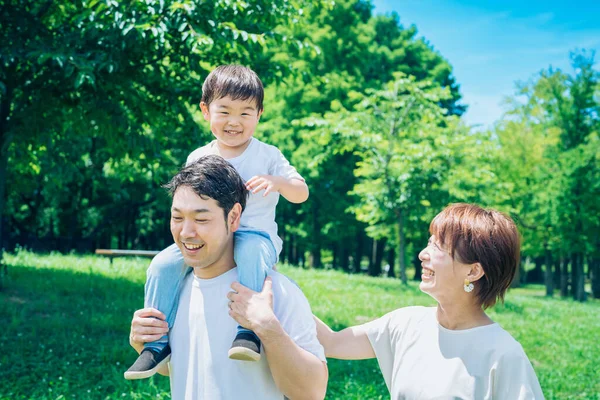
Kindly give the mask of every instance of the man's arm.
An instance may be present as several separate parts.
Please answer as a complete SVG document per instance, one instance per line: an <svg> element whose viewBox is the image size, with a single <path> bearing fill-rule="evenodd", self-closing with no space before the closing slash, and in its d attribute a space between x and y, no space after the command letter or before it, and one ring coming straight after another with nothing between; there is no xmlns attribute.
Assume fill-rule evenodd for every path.
<svg viewBox="0 0 600 400"><path fill-rule="evenodd" d="M140 354L144 348L144 343L158 340L163 336L168 333L168 325L166 321L166 317L160 311L153 308L146 308L135 311L132 320L129 340L132 347ZM169 375L168 366L165 363L158 371L158 373L165 376Z"/></svg>
<svg viewBox="0 0 600 400"><path fill-rule="evenodd" d="M271 279L267 278L261 293L255 292L236 282L232 284L232 288L238 293L231 292L227 295L230 300L230 315L241 325L254 331L262 341L271 373L278 388L290 399L324 399L327 387L328 373L326 364L313 354L303 349L296 344L285 331L273 311L272 300Z"/></svg>

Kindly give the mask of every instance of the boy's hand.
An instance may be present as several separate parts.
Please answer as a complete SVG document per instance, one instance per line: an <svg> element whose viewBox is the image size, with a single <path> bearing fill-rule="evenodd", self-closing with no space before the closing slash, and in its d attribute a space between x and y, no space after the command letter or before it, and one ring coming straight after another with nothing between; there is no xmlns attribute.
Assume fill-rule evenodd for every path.
<svg viewBox="0 0 600 400"><path fill-rule="evenodd" d="M284 178L279 176L263 175L256 175L246 182L246 188L254 194L258 193L262 190L265 190L263 197L267 196L270 192L277 192L280 190L282 183L286 181Z"/></svg>

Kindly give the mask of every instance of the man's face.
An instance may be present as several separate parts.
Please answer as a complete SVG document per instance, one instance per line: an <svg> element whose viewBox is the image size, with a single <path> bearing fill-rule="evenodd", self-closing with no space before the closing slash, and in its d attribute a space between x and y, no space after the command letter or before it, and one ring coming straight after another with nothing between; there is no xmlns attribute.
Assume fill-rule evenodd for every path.
<svg viewBox="0 0 600 400"><path fill-rule="evenodd" d="M245 149L254 133L262 112L257 109L256 101L254 99L242 100L233 100L228 96L223 98L212 101L208 107L205 103L201 103L201 107L205 120L209 121L211 130L220 145L233 150L238 149Z"/></svg>
<svg viewBox="0 0 600 400"><path fill-rule="evenodd" d="M173 238L180 250L187 265L194 267L196 276L207 279L215 277L234 267L233 256L233 232L237 229L242 207L236 204L225 221L223 209L211 198L204 199L199 196L188 186L181 186L174 193L172 205L170 227Z"/></svg>

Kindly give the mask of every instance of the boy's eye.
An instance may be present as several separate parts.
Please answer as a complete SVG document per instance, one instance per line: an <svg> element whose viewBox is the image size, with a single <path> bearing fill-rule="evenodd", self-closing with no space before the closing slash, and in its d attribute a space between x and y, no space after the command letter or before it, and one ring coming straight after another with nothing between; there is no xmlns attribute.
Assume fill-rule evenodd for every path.
<svg viewBox="0 0 600 400"><path fill-rule="evenodd" d="M220 114L226 115L229 113L227 112L224 111L220 112Z"/></svg>
<svg viewBox="0 0 600 400"><path fill-rule="evenodd" d="M172 216L172 220L176 221L180 221L184 218L177 216Z"/></svg>
<svg viewBox="0 0 600 400"><path fill-rule="evenodd" d="M208 221L209 220L203 219L196 219L195 221L198 223L204 223Z"/></svg>

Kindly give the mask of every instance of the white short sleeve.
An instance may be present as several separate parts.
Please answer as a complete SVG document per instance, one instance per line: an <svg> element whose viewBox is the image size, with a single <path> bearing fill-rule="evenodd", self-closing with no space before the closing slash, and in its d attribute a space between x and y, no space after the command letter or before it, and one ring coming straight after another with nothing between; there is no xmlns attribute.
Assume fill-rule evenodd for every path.
<svg viewBox="0 0 600 400"><path fill-rule="evenodd" d="M358 327L367 334L368 338L375 353L383 376L388 389L391 390L391 383L393 372L394 353L392 350L390 327L390 323L393 315L398 313L399 310L395 310L375 320Z"/></svg>
<svg viewBox="0 0 600 400"><path fill-rule="evenodd" d="M314 355L322 361L326 362L324 349L317 337L316 324L308 301L298 286L297 286L285 276L274 271L270 271L268 275L273 278L274 311L282 326L291 339L300 347Z"/></svg>
<svg viewBox="0 0 600 400"><path fill-rule="evenodd" d="M411 323L413 319L419 320L430 311L428 308L419 306L401 308L390 312L380 318L365 324L360 327L367 335L375 353L388 390L392 391L392 383L395 372L395 358L399 356L398 348L401 344L401 338Z"/></svg>
<svg viewBox="0 0 600 400"><path fill-rule="evenodd" d="M494 386L493 391L494 395L493 398L523 400L544 399L540 385L532 366L521 346L519 345L519 351L513 351L503 356L499 362L495 372Z"/></svg>
<svg viewBox="0 0 600 400"><path fill-rule="evenodd" d="M287 179L298 179L304 181L304 179L297 171L289 162L281 152L278 148L272 148L274 149L272 169L271 175L283 177Z"/></svg>

